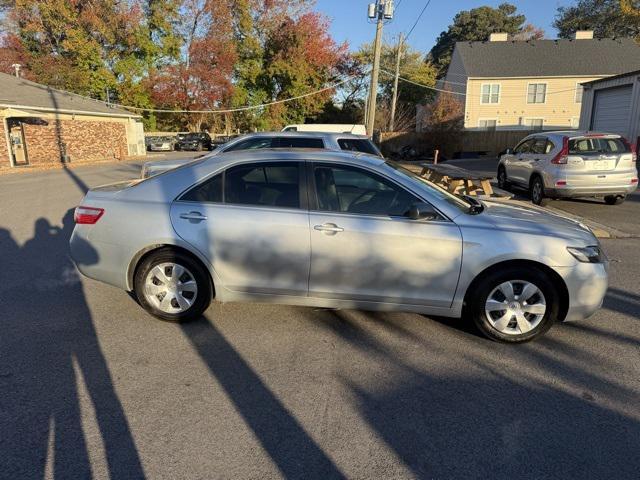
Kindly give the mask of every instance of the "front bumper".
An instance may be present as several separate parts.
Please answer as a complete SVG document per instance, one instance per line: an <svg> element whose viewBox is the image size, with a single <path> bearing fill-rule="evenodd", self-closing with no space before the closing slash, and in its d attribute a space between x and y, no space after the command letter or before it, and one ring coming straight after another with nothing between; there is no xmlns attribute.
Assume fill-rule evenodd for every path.
<svg viewBox="0 0 640 480"><path fill-rule="evenodd" d="M186 151L197 151L198 147L198 144L180 144L179 146L179 150Z"/></svg>
<svg viewBox="0 0 640 480"><path fill-rule="evenodd" d="M608 286L608 261L604 263L579 263L572 267L555 267L554 269L563 279L567 287L569 295L569 305L565 321L572 321L584 319L590 316L598 310L602 305Z"/></svg>

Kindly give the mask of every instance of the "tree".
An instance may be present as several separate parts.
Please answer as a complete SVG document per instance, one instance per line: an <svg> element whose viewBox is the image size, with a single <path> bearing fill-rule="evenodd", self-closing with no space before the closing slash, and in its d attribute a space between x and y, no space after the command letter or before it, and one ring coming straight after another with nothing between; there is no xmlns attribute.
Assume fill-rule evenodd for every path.
<svg viewBox="0 0 640 480"><path fill-rule="evenodd" d="M519 41L540 40L544 38L545 34L544 30L531 24L527 23L519 32L510 36L511 40Z"/></svg>
<svg viewBox="0 0 640 480"><path fill-rule="evenodd" d="M165 109L188 110L211 110L218 109L227 104L233 91L232 74L236 58L230 10L224 8L224 3L212 0L186 0L182 7L181 24L177 27L185 43L179 60L150 75L150 83L155 104ZM212 122L211 115L203 114L189 114L184 116L184 121L192 131L200 131L205 121Z"/></svg>
<svg viewBox="0 0 640 480"><path fill-rule="evenodd" d="M480 41L487 40L490 34L496 32L505 32L511 35L515 35L522 31L526 16L517 14L517 7L508 3L504 3L495 8L484 6L460 12L454 17L453 22L446 31L441 32L434 46L429 53L427 59L433 63L438 70L438 75L442 76L446 73L456 41Z"/></svg>
<svg viewBox="0 0 640 480"><path fill-rule="evenodd" d="M571 38L576 30L593 30L596 38L627 37L640 37L640 0L578 0L575 5L568 7L559 7L553 26L558 29L560 38Z"/></svg>
<svg viewBox="0 0 640 480"><path fill-rule="evenodd" d="M431 87L435 87L437 70L430 62L424 62L422 53L405 44L402 49L400 65L400 76L410 81ZM383 71L379 78L379 93L385 101L391 100L397 51L397 45L385 45L381 49L381 67ZM399 103L408 103L412 104L423 103L433 98L433 91L407 82L399 81L398 99ZM373 44L364 44L354 56L362 65L367 66L372 63L373 53Z"/></svg>

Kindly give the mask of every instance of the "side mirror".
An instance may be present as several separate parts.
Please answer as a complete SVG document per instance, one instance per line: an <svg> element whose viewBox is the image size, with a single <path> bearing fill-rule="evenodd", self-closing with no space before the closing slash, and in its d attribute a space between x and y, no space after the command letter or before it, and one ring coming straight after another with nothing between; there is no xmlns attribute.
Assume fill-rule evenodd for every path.
<svg viewBox="0 0 640 480"><path fill-rule="evenodd" d="M512 154L513 152L514 151L510 148L508 148L505 150L505 154L508 155Z"/></svg>
<svg viewBox="0 0 640 480"><path fill-rule="evenodd" d="M437 219L438 215L431 205L427 203L420 202L412 205L406 215L409 218L413 220L423 220L432 221Z"/></svg>

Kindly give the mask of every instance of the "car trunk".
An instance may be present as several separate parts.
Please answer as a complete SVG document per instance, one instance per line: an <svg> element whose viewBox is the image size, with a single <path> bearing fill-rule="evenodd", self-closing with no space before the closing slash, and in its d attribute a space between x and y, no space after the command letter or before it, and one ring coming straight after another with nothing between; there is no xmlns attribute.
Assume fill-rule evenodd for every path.
<svg viewBox="0 0 640 480"><path fill-rule="evenodd" d="M634 167L633 159L633 155L629 146L621 137L613 135L608 136L586 136L569 138L569 153L567 159L567 170L571 173L583 173L588 174L593 173L625 171Z"/></svg>

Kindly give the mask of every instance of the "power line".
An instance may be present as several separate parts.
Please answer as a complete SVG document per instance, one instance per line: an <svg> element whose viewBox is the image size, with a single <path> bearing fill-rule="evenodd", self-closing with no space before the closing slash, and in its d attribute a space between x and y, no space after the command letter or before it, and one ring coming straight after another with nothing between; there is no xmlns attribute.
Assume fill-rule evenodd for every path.
<svg viewBox="0 0 640 480"><path fill-rule="evenodd" d="M417 25L421 18L424 13L431 2L431 0L428 0L421 11L413 25L405 37L405 40L408 39L411 34Z"/></svg>
<svg viewBox="0 0 640 480"><path fill-rule="evenodd" d="M112 102L107 103L101 100L94 99L80 95L74 94L84 98L110 106L114 106L120 108L144 112L159 113L196 113L203 114L208 113L212 114L217 113L230 113L258 109L273 105L285 103L315 95L335 88L346 83L356 77L365 76L369 71L359 73L346 77L345 79L318 90L289 98L256 105L240 107L229 109L205 110L180 110L160 109L146 108L120 104Z"/></svg>

